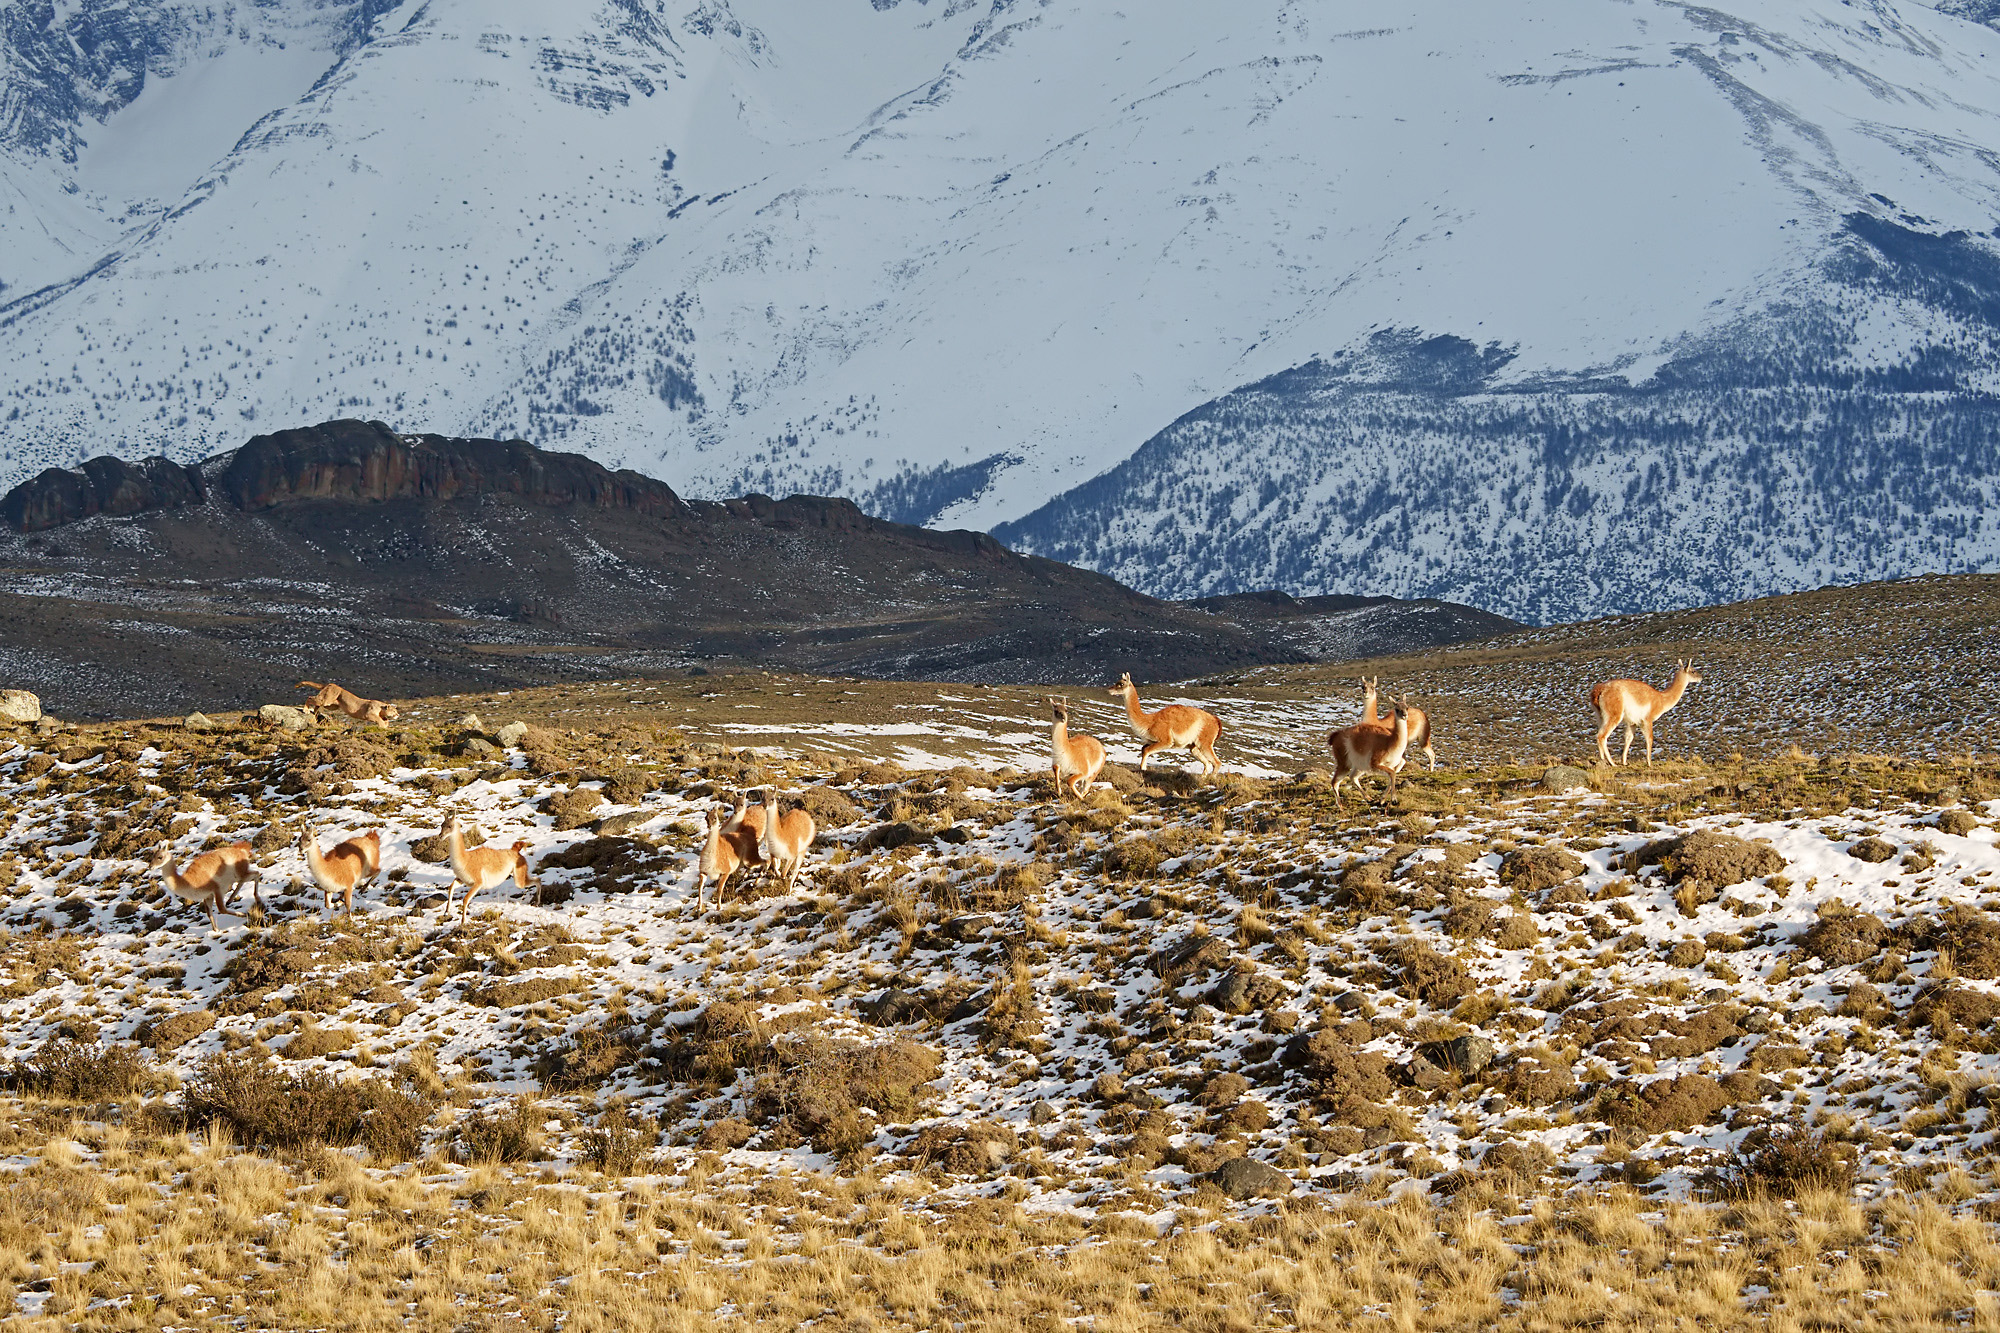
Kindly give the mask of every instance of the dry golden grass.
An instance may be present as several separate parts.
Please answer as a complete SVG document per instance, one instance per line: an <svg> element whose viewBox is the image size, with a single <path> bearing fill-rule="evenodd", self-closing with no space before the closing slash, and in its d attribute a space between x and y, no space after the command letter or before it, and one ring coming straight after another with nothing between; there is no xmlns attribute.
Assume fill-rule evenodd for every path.
<svg viewBox="0 0 2000 1333"><path fill-rule="evenodd" d="M246 1328L691 1330L731 1328L976 1329L1335 1328L1378 1318L1394 1329L1524 1328L1897 1329L1995 1325L2000 1248L1990 1227L1927 1202L1893 1201L1868 1208L1836 1195L1715 1206L1655 1203L1625 1192L1539 1200L1525 1213L1504 1196L1441 1206L1410 1193L1245 1211L1209 1189L1174 1213L1102 1213L1093 1223L1064 1213L1028 1213L1003 1200L929 1197L915 1180L782 1173L739 1179L711 1175L707 1157L672 1177L632 1180L426 1164L385 1174L332 1151L274 1160L237 1149L222 1136L145 1138L106 1124L54 1125L15 1103L10 1146L22 1163L0 1201L0 1300L21 1330L151 1328L229 1323Z"/></svg>

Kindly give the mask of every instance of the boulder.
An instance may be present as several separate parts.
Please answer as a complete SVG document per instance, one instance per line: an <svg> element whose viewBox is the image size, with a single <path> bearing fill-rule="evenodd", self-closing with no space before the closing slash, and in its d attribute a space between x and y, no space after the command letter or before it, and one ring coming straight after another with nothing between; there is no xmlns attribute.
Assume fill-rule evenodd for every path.
<svg viewBox="0 0 2000 1333"><path fill-rule="evenodd" d="M39 697L26 690L9 689L0 691L0 720L32 725L43 717Z"/></svg>
<svg viewBox="0 0 2000 1333"><path fill-rule="evenodd" d="M1565 794L1573 791L1588 790L1590 785L1589 775L1582 769L1568 765L1551 765L1544 773L1538 785L1543 789L1557 794Z"/></svg>
<svg viewBox="0 0 2000 1333"><path fill-rule="evenodd" d="M512 747L519 746L529 733L529 725L523 721L517 720L501 727L495 735L499 743L503 746Z"/></svg>
<svg viewBox="0 0 2000 1333"><path fill-rule="evenodd" d="M626 835L655 818L660 813L656 810L640 809L607 816L597 821L592 830L601 836Z"/></svg>
<svg viewBox="0 0 2000 1333"><path fill-rule="evenodd" d="M1294 1186L1292 1179L1284 1172L1253 1158L1239 1157L1224 1162L1205 1177L1231 1198L1241 1201L1262 1197L1284 1197L1292 1193Z"/></svg>
<svg viewBox="0 0 2000 1333"><path fill-rule="evenodd" d="M1496 1059L1497 1051L1493 1042L1478 1032L1424 1046L1423 1053L1438 1064L1466 1076L1474 1076L1486 1069Z"/></svg>
<svg viewBox="0 0 2000 1333"><path fill-rule="evenodd" d="M206 731L215 729L217 724L205 714L197 711L189 714L184 720L184 729L192 731Z"/></svg>
<svg viewBox="0 0 2000 1333"><path fill-rule="evenodd" d="M267 704L259 707L258 716L260 723L290 731L306 730L316 726L316 715L308 709L286 705Z"/></svg>
<svg viewBox="0 0 2000 1333"><path fill-rule="evenodd" d="M455 725L471 732L484 732L484 722L477 713L469 712L457 719Z"/></svg>

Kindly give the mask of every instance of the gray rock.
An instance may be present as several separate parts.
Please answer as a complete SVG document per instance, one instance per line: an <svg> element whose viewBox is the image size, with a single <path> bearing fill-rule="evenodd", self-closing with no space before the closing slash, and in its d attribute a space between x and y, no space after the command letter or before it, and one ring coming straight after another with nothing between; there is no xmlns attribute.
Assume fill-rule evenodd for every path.
<svg viewBox="0 0 2000 1333"><path fill-rule="evenodd" d="M40 720L43 715L39 697L27 690L8 689L0 691L0 720L30 725Z"/></svg>
<svg viewBox="0 0 2000 1333"><path fill-rule="evenodd" d="M1446 1066L1468 1076L1476 1075L1493 1062L1497 1053L1494 1043L1481 1034L1473 1033L1439 1043L1440 1053Z"/></svg>
<svg viewBox="0 0 2000 1333"><path fill-rule="evenodd" d="M870 1023L877 1026L895 1026L922 1018L928 1014L930 1006L925 996L896 987L889 987L871 1001L865 1002L861 1007L863 1017Z"/></svg>
<svg viewBox="0 0 2000 1333"><path fill-rule="evenodd" d="M1054 1122L1058 1117L1058 1112L1052 1104L1045 1100L1038 1100L1030 1109L1028 1118L1031 1125L1039 1126Z"/></svg>
<svg viewBox="0 0 2000 1333"><path fill-rule="evenodd" d="M529 729L528 724L519 720L501 726L495 737L502 746L512 747L518 746L525 737Z"/></svg>
<svg viewBox="0 0 2000 1333"><path fill-rule="evenodd" d="M1450 1084L1454 1079L1449 1072L1419 1053L1412 1056L1406 1067L1407 1075L1412 1085L1424 1091L1435 1091Z"/></svg>
<svg viewBox="0 0 2000 1333"><path fill-rule="evenodd" d="M483 721L478 714L469 712L458 719L455 725L468 731L481 732L485 730Z"/></svg>
<svg viewBox="0 0 2000 1333"><path fill-rule="evenodd" d="M1228 973L1208 995L1207 1002L1222 1012L1239 1015L1264 1011L1288 998L1288 993L1282 984L1257 972L1239 968Z"/></svg>
<svg viewBox="0 0 2000 1333"><path fill-rule="evenodd" d="M989 916L977 914L968 914L952 918L943 925L942 933L952 940L962 943L970 943L981 939L992 929L993 919Z"/></svg>
<svg viewBox="0 0 2000 1333"><path fill-rule="evenodd" d="M259 707L258 718L261 723L290 731L311 729L317 722L316 716L311 710L287 705L267 704Z"/></svg>
<svg viewBox="0 0 2000 1333"><path fill-rule="evenodd" d="M469 736L462 741L458 747L458 754L474 758L490 758L502 754L501 749L482 736Z"/></svg>
<svg viewBox="0 0 2000 1333"><path fill-rule="evenodd" d="M1262 1197L1283 1197L1292 1193L1295 1184L1286 1173L1253 1158L1241 1157L1225 1161L1205 1177L1232 1199L1245 1200Z"/></svg>
<svg viewBox="0 0 2000 1333"><path fill-rule="evenodd" d="M607 816L597 821L592 830L601 836L616 836L625 835L656 818L659 811L641 809Z"/></svg>
<svg viewBox="0 0 2000 1333"><path fill-rule="evenodd" d="M217 724L205 714L198 712L192 712L184 720L184 729L192 731L205 731L215 729Z"/></svg>
<svg viewBox="0 0 2000 1333"><path fill-rule="evenodd" d="M1544 773L1539 784L1542 789L1560 794L1588 789L1590 784L1589 775L1582 769L1568 765L1552 765Z"/></svg>
<svg viewBox="0 0 2000 1333"><path fill-rule="evenodd" d="M1132 920L1147 920L1163 917L1168 909L1168 905L1163 898L1153 897L1139 900L1125 909L1125 915Z"/></svg>
<svg viewBox="0 0 2000 1333"><path fill-rule="evenodd" d="M66 724L64 724L54 717L45 713L33 724L37 734L43 736L52 735L64 729Z"/></svg>

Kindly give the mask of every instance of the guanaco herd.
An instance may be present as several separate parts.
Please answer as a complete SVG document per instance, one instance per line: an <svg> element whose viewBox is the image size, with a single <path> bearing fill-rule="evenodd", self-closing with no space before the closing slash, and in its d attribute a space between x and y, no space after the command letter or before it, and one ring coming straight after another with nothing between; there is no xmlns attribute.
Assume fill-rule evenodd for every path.
<svg viewBox="0 0 2000 1333"><path fill-rule="evenodd" d="M720 805L709 808L696 868L696 909L713 883L716 904L738 871L760 871L790 891L818 831L812 815L802 807L783 811L775 788L765 788L759 804L740 792L726 815ZM1403 696L1393 699L1388 717L1381 714L1380 678L1363 678L1363 713L1358 723L1328 734L1336 806L1344 808L1340 789L1350 781L1358 793L1369 773L1385 774L1391 798L1410 750L1422 751L1433 771L1437 766L1429 715ZM1600 758L1608 767L1628 763L1635 729L1644 735L1646 764L1652 765L1653 724L1679 703L1688 685L1703 679L1689 661L1677 661L1675 674L1665 690L1631 678L1596 683L1588 695L1599 721L1595 739ZM243 916L228 906L245 884L262 910L253 846L237 842L202 853L176 869L171 848L163 846L150 861L172 897L207 910L214 930L221 915ZM1196 757L1205 779L1221 767L1213 749L1222 729L1219 718L1204 709L1178 703L1146 712L1128 672L1108 692L1123 703L1131 731L1143 741L1138 768L1160 751L1184 750ZM539 906L542 886L531 878L524 840L507 848L467 847L460 816L453 813L443 827L453 879L446 892L445 915L460 884L460 925L466 922L472 897L511 878L523 890L533 885ZM355 891L381 874L381 835L374 831L344 840L323 852L309 829L300 834L299 849L329 915L337 899L351 916ZM1068 700L1048 697L1053 720L1051 777L1057 795L1083 800L1106 764L1106 748L1097 738L1070 731ZM317 693L307 703L378 725L399 715L395 706L359 697L337 685L300 682ZM1613 762L1606 742L1619 725L1626 727L1621 760Z"/></svg>

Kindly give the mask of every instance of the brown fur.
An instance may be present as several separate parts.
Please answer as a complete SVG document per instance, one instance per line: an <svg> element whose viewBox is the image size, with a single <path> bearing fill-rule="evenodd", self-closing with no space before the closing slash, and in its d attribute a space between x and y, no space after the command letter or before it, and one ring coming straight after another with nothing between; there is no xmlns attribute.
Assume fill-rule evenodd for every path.
<svg viewBox="0 0 2000 1333"><path fill-rule="evenodd" d="M701 907L706 886L712 880L716 885L716 902L718 906L728 881L740 868L763 864L758 846L762 825L762 811L758 811L758 833L753 833L739 821L744 807L740 804L731 819L725 820L720 807L710 808L706 816L707 834L698 860L697 881L697 907Z"/></svg>
<svg viewBox="0 0 2000 1333"><path fill-rule="evenodd" d="M1058 797L1067 789L1073 797L1081 800L1106 762L1105 748L1095 737L1068 731L1068 710L1065 702L1048 697L1053 716L1052 745L1052 775Z"/></svg>
<svg viewBox="0 0 2000 1333"><path fill-rule="evenodd" d="M1344 808L1340 790L1343 782L1353 778L1359 791L1359 775L1370 770L1386 773L1389 778L1389 797L1394 798L1397 775L1403 765L1409 738L1409 718L1401 706L1395 709L1390 722L1364 722L1330 733L1327 742L1334 766L1333 790L1337 807Z"/></svg>
<svg viewBox="0 0 2000 1333"><path fill-rule="evenodd" d="M816 823L811 814L802 808L782 813L775 788L766 788L763 810L765 814L764 831L759 843L759 851L772 876L781 880L788 893L816 836Z"/></svg>
<svg viewBox="0 0 2000 1333"><path fill-rule="evenodd" d="M351 917L355 889L361 883L375 877L381 869L379 832L372 832L342 841L322 856L309 829L301 833L301 844L309 874L322 891L324 908L330 913L336 896L342 898L344 912Z"/></svg>
<svg viewBox="0 0 2000 1333"><path fill-rule="evenodd" d="M298 688L317 691L307 702L307 706L322 710L336 710L355 720L382 726L399 716L399 708L379 700L361 698L337 684L300 681Z"/></svg>
<svg viewBox="0 0 2000 1333"><path fill-rule="evenodd" d="M243 916L227 907L237 889L244 883L251 883L254 902L262 909L261 898L257 891L259 877L254 862L254 850L248 843L236 843L203 853L190 860L181 871L174 870L171 849L163 845L152 859L151 868L160 872L166 887L174 897L208 909L212 931L220 926L216 914Z"/></svg>
<svg viewBox="0 0 2000 1333"><path fill-rule="evenodd" d="M1590 702L1600 718L1596 741L1602 763L1614 766L1608 751L1607 738L1621 723L1626 729L1621 763L1628 764L1635 725L1644 732L1647 765L1651 766L1654 744L1653 727L1659 718L1678 704L1687 685L1703 679L1689 661L1676 662L1676 673L1668 687L1659 690L1640 680L1616 679L1596 684L1590 692Z"/></svg>
<svg viewBox="0 0 2000 1333"><path fill-rule="evenodd" d="M1147 742L1142 750L1138 766L1143 773L1148 757L1162 749L1188 749L1202 765L1202 776L1206 777L1221 767L1212 750L1221 730L1220 721L1209 711L1186 705L1169 705L1149 714L1139 707L1136 687L1127 672L1109 694L1124 701L1132 731Z"/></svg>
<svg viewBox="0 0 2000 1333"><path fill-rule="evenodd" d="M524 889L530 886L529 868L523 852L528 845L527 841L518 841L509 849L465 848L459 817L454 813L447 822L446 829L450 861L454 874L454 888L460 882L467 886L461 905L461 925L465 923L473 896L480 890L498 885L511 875L519 887ZM536 881L534 902L539 905L541 896L540 885ZM444 911L448 916L451 891L449 887Z"/></svg>

